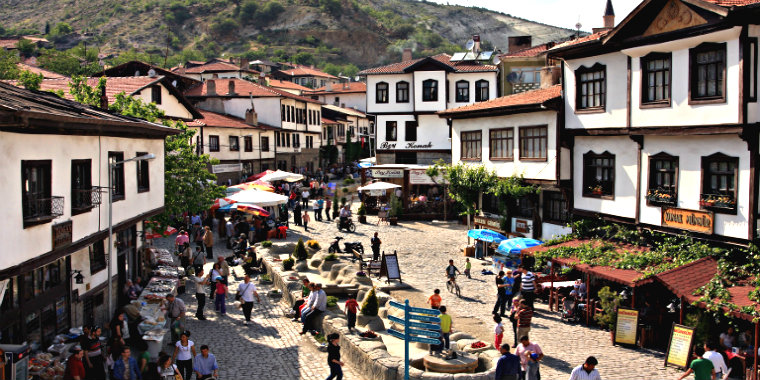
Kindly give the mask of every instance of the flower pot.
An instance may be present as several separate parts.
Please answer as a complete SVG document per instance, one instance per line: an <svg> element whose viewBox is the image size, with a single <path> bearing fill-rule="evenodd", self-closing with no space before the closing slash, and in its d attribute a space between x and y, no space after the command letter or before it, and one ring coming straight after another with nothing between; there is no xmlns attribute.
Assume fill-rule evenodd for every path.
<svg viewBox="0 0 760 380"><path fill-rule="evenodd" d="M392 217L390 218L389 219L389 224L392 225L398 225L398 218L396 217Z"/></svg>
<svg viewBox="0 0 760 380"><path fill-rule="evenodd" d="M602 191L600 190L593 190L592 193L594 195L602 195Z"/></svg>
<svg viewBox="0 0 760 380"><path fill-rule="evenodd" d="M367 222L366 217L366 215L359 215L358 218L359 223L365 224Z"/></svg>

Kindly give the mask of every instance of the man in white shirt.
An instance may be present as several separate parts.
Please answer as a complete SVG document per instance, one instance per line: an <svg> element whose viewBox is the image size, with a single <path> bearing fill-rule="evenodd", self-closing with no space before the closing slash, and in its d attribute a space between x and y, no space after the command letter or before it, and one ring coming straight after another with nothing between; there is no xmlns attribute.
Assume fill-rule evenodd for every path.
<svg viewBox="0 0 760 380"><path fill-rule="evenodd" d="M717 343L712 342L708 341L704 345L705 352L702 357L703 359L707 359L711 361L713 365L716 375L716 379L721 379L728 371L728 370L722 355L716 351L717 347Z"/></svg>
<svg viewBox="0 0 760 380"><path fill-rule="evenodd" d="M308 203L310 195L311 195L308 189L308 187L305 187L301 194L302 202L302 207L305 209L309 208L308 207Z"/></svg>
<svg viewBox="0 0 760 380"><path fill-rule="evenodd" d="M257 292L256 286L250 282L250 276L245 274L244 282L239 284L238 288L237 293L240 297L240 300L244 315L245 318L244 325L248 325L251 319L251 313L253 306L253 301L254 295L259 303L261 302L260 298Z"/></svg>
<svg viewBox="0 0 760 380"><path fill-rule="evenodd" d="M309 300L307 302L307 306L303 309L302 314L303 327L301 335L305 334L310 329L314 319L325 311L327 306L326 294L322 288L322 284L316 284L313 291L310 294ZM314 298L311 298L313 294Z"/></svg>
<svg viewBox="0 0 760 380"><path fill-rule="evenodd" d="M206 301L205 287L209 284L208 276L204 276L204 271L202 266L196 273L193 279L196 285L196 295L197 303L196 318L199 320L206 320L204 313L204 309Z"/></svg>
<svg viewBox="0 0 760 380"><path fill-rule="evenodd" d="M589 356L583 364L574 368L570 375L569 380L601 380L600 373L594 368L598 363L597 359L593 356Z"/></svg>

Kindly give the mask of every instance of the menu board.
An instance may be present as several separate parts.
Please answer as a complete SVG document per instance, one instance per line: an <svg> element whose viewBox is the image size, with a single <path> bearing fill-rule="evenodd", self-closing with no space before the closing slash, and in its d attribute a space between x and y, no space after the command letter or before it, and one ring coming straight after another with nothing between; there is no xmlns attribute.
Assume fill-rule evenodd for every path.
<svg viewBox="0 0 760 380"><path fill-rule="evenodd" d="M398 257L396 251L392 254L384 254L382 258L382 275L386 275L388 282L393 279L397 279L401 281L400 271L398 261Z"/></svg>
<svg viewBox="0 0 760 380"><path fill-rule="evenodd" d="M667 352L666 355L665 366L670 365L684 369L687 368L689 357L694 336L694 328L677 324L673 324Z"/></svg>
<svg viewBox="0 0 760 380"><path fill-rule="evenodd" d="M624 308L618 308L616 325L615 336L615 343L634 345L636 344L638 322L639 316L639 311L634 309Z"/></svg>

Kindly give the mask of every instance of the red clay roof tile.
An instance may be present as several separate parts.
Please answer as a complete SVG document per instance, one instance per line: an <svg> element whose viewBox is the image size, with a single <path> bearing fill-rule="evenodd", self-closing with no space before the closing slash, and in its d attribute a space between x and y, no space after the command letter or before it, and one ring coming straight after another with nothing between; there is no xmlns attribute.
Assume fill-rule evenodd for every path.
<svg viewBox="0 0 760 380"><path fill-rule="evenodd" d="M515 106L536 105L542 104L552 99L561 97L561 85L555 85L547 88L529 91L502 97L483 102L474 103L472 104L439 112L439 114L454 114L486 110L490 110Z"/></svg>
<svg viewBox="0 0 760 380"><path fill-rule="evenodd" d="M447 54L439 54L430 58L449 66L457 72L474 72L495 71L497 70L496 66L477 63L469 61L452 62L450 61L451 57ZM404 73L406 69L427 58L420 58L418 59L408 60L379 67L367 69L360 72L359 75L384 74L391 74Z"/></svg>
<svg viewBox="0 0 760 380"><path fill-rule="evenodd" d="M206 126L210 127L231 128L263 129L272 129L274 127L261 123L257 126L247 124L244 119L238 118L233 116L221 114L204 110L199 110L204 119L196 119L187 123L188 126L193 127Z"/></svg>
<svg viewBox="0 0 760 380"><path fill-rule="evenodd" d="M328 91L326 86L318 88L314 90L308 90L310 95L311 94L317 95L322 94L345 93L366 93L366 83L362 82L351 82L347 84L347 89L344 87L346 84L340 84L332 85L332 90Z"/></svg>

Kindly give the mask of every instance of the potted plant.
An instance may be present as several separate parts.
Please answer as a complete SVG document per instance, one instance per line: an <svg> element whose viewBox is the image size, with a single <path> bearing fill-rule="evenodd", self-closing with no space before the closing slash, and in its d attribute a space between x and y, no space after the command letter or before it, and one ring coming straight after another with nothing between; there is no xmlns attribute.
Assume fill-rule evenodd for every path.
<svg viewBox="0 0 760 380"><path fill-rule="evenodd" d="M389 225L398 225L398 217L402 211L402 207L401 200L394 194L392 194L390 200L390 209L388 214L389 220Z"/></svg>
<svg viewBox="0 0 760 380"><path fill-rule="evenodd" d="M617 316L617 309L620 305L621 297L607 286L605 286L599 290L598 294L600 307L602 311L594 315L594 319L604 328L609 330L612 342L614 346L614 339L615 327Z"/></svg>
<svg viewBox="0 0 760 380"><path fill-rule="evenodd" d="M336 193L336 195L333 198L332 206L333 210L332 209L333 215L333 219L338 218L339 214L340 205L339 204L339 200Z"/></svg>
<svg viewBox="0 0 760 380"><path fill-rule="evenodd" d="M366 209L364 203L362 202L359 207L357 213L358 217L358 221L361 223L366 223Z"/></svg>
<svg viewBox="0 0 760 380"><path fill-rule="evenodd" d="M603 191L603 189L601 185L597 185L595 186L591 186L589 189L593 195L602 195Z"/></svg>
<svg viewBox="0 0 760 380"><path fill-rule="evenodd" d="M299 238L298 242L296 246L292 255L293 256L299 261L302 261L307 260L308 256L308 252L307 252L302 238Z"/></svg>

